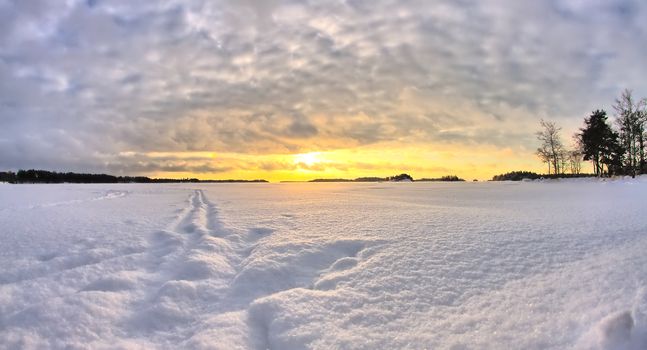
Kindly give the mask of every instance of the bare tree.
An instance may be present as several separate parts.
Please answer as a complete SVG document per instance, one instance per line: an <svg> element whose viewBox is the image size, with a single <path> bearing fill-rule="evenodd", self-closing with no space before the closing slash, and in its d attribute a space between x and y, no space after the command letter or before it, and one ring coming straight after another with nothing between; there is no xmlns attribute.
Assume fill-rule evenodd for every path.
<svg viewBox="0 0 647 350"><path fill-rule="evenodd" d="M541 146L543 147L538 148L536 152L536 154L540 159L542 162L547 164L548 168L548 174L551 174L552 164L552 160L550 150L543 145Z"/></svg>
<svg viewBox="0 0 647 350"><path fill-rule="evenodd" d="M625 153L624 163L625 173L635 178L636 173L644 171L645 161L644 139L645 125L647 117L645 111L647 104L646 99L636 102L634 101L631 90L628 89L623 91L620 97L616 101L614 108L616 112L616 123L619 128L620 141Z"/></svg>
<svg viewBox="0 0 647 350"><path fill-rule="evenodd" d="M572 139L573 145L571 150L568 156L571 173L576 175L581 173L582 167L582 163L584 160L585 148L579 133L572 134Z"/></svg>
<svg viewBox="0 0 647 350"><path fill-rule="evenodd" d="M558 157L559 161L559 174L565 174L569 168L570 162L570 151L566 149L564 149L559 153Z"/></svg>
<svg viewBox="0 0 647 350"><path fill-rule="evenodd" d="M540 159L549 164L549 175L552 167L554 174L559 174L563 172L563 160L565 152L563 144L560 135L561 127L559 127L553 122L542 120L540 122L542 129L536 133L537 138L541 143L541 144L536 153Z"/></svg>
<svg viewBox="0 0 647 350"><path fill-rule="evenodd" d="M569 151L567 156L571 172L571 173L576 175L581 173L583 154L581 150L576 148L576 149Z"/></svg>
<svg viewBox="0 0 647 350"><path fill-rule="evenodd" d="M647 135L645 135L645 130L647 123L647 99L644 98L638 103L636 112L639 126L637 131L639 152L639 169L640 173L647 173L646 154L645 148L646 144L645 145Z"/></svg>

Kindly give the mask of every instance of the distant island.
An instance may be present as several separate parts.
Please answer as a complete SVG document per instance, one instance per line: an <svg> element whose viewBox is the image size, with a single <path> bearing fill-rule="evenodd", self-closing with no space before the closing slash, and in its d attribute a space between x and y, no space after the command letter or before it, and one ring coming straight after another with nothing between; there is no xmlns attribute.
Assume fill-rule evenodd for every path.
<svg viewBox="0 0 647 350"><path fill-rule="evenodd" d="M327 179L315 179L307 182L385 182L389 181L394 182L411 182L415 180L409 175L404 173L398 175L387 177L361 177L354 179L345 179L341 178Z"/></svg>
<svg viewBox="0 0 647 350"><path fill-rule="evenodd" d="M264 183L269 182L261 179L257 180L240 180L236 179L214 180L200 180L196 178L171 179L163 178L151 178L143 176L117 176L105 174L76 173L72 172L56 172L50 171L29 169L31 170L20 170L17 172L0 172L0 182L5 182L17 184L22 183Z"/></svg>
<svg viewBox="0 0 647 350"><path fill-rule="evenodd" d="M418 181L422 182L449 181L466 181L454 175L449 175L438 178L424 178L415 180L409 174L403 173L403 174L387 177L361 177L354 179L332 178L334 179L314 179L307 182L409 182Z"/></svg>
<svg viewBox="0 0 647 350"><path fill-rule="evenodd" d="M448 176L443 176L439 178L424 178L416 180L414 181L425 182L464 182L465 180L455 175L446 175Z"/></svg>

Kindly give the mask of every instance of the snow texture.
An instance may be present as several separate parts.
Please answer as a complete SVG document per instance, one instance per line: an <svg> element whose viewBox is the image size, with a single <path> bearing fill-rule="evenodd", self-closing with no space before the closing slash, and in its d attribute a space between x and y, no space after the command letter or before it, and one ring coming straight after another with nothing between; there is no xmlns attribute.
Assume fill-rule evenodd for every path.
<svg viewBox="0 0 647 350"><path fill-rule="evenodd" d="M0 186L0 348L13 349L69 348L74 349L116 348L293 349L647 349L647 178L608 181L586 180L485 183L407 183L207 184L33 185Z"/></svg>

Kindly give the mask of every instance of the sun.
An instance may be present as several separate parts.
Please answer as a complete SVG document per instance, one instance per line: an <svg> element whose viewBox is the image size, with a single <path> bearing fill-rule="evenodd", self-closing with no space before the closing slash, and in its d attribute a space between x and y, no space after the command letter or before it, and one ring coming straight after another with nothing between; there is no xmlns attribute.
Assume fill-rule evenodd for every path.
<svg viewBox="0 0 647 350"><path fill-rule="evenodd" d="M309 153L297 154L293 156L293 162L296 164L304 164L308 166L311 166L321 162L320 155L322 154L319 152L311 152Z"/></svg>

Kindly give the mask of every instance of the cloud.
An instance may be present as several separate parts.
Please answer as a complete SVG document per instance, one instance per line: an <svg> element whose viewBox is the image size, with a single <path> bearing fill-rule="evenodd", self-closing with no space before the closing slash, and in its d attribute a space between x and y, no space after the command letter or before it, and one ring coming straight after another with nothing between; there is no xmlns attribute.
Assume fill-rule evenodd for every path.
<svg viewBox="0 0 647 350"><path fill-rule="evenodd" d="M522 149L533 149L533 128L539 118L554 119L572 131L592 108L607 108L622 88L633 88L637 95L647 96L646 46L640 44L647 36L647 5L638 0L589 1L575 0L544 0L531 2L487 1L263 1L191 1L135 2L122 0L64 1L0 1L0 168L47 167L141 172L166 171L183 168L197 172L219 172L232 167L205 162L151 159L122 159L121 153L218 151L251 154L294 153L371 145L386 142L507 147L513 144ZM277 166L257 164L262 170Z"/></svg>

